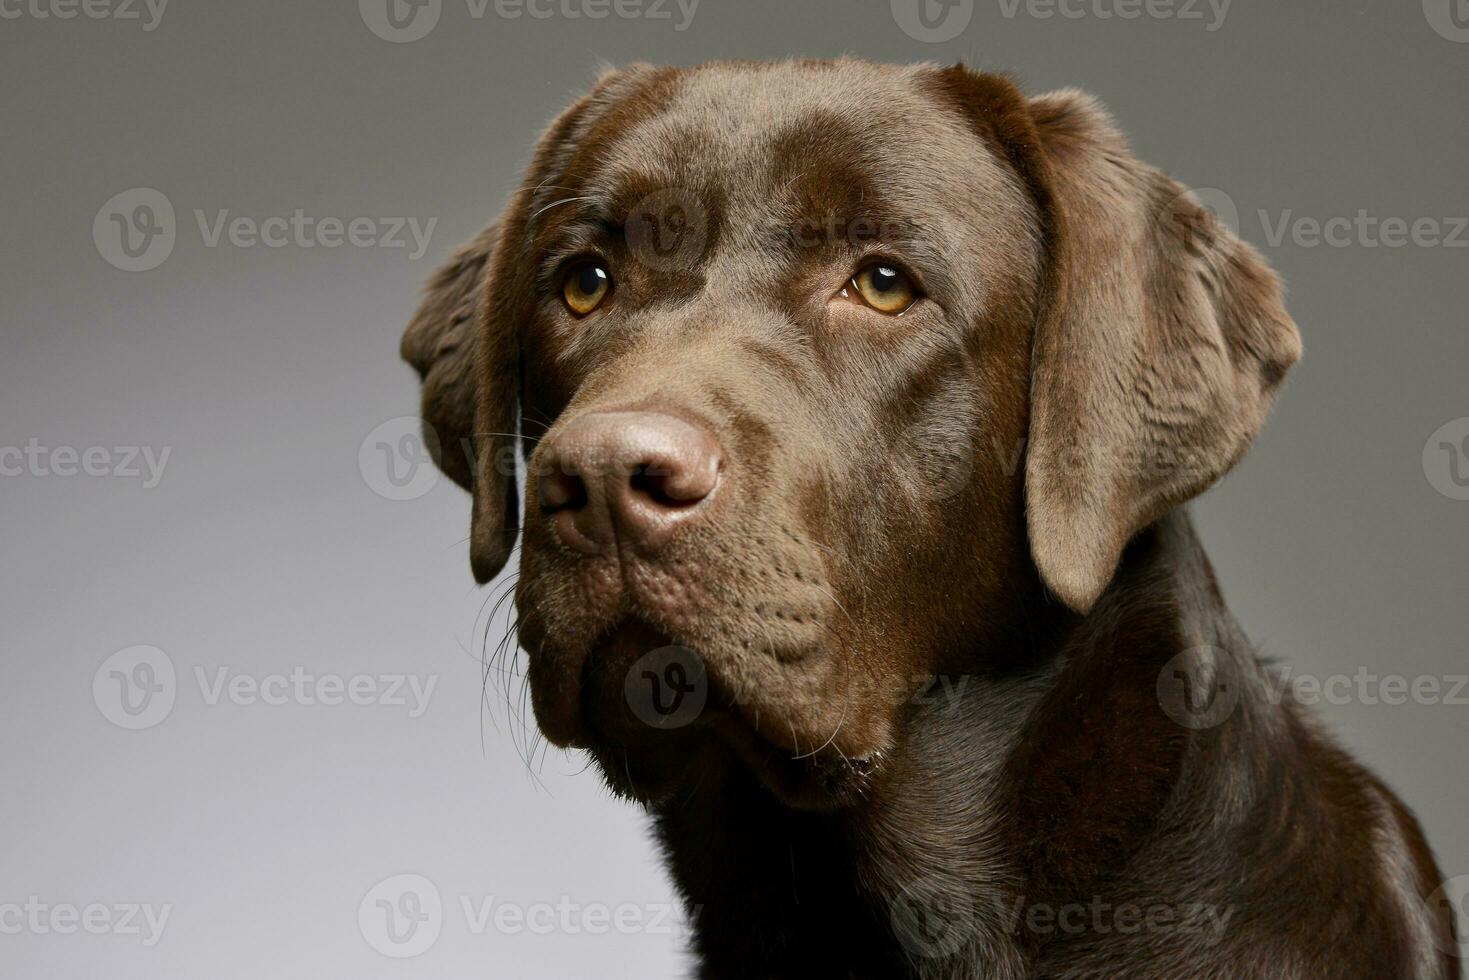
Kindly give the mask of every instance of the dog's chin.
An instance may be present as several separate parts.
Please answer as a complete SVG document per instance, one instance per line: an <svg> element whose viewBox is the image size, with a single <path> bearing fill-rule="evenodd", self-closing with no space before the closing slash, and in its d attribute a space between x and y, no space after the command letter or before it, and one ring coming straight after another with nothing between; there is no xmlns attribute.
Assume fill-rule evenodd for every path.
<svg viewBox="0 0 1469 980"><path fill-rule="evenodd" d="M702 790L751 783L791 809L815 812L831 812L860 805L868 796L878 769L877 759L846 760L824 756L792 758L788 751L758 740L751 748L736 747L739 740L726 738L708 728L672 737L664 744L655 746L645 743L635 746L609 741L598 741L586 749L599 768L606 784L615 794L651 808L694 797Z"/></svg>
<svg viewBox="0 0 1469 980"><path fill-rule="evenodd" d="M814 752L798 753L764 736L712 672L704 673L697 652L677 644L676 639L636 618L610 631L587 649L574 696L565 687L567 678L559 678L557 695L544 697L536 690L537 715L543 729L559 744L586 750L598 765L611 791L647 806L657 806L713 786L754 779L787 807L825 812L857 804L868 794L880 766L877 754L845 755L830 744ZM558 703L577 717L548 717L542 707ZM549 680L531 676L533 690ZM766 717L767 725L781 722Z"/></svg>

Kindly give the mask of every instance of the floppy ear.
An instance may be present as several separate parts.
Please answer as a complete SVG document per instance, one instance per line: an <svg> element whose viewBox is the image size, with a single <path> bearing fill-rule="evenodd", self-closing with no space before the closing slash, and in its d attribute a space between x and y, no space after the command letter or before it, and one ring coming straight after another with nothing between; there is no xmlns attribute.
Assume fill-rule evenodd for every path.
<svg viewBox="0 0 1469 980"><path fill-rule="evenodd" d="M1242 456L1264 420L1273 393L1302 350L1298 332L1283 308L1280 283L1261 258L1175 182L1137 161L1102 109L1087 96L1069 90L1030 100L1040 159L1037 196L1049 245L1048 295L1037 326L1032 365L1031 421L1026 468L1026 508L1033 558L1048 588L1080 613L1088 610L1109 582L1125 545L1139 530L1218 480Z"/></svg>
<svg viewBox="0 0 1469 980"><path fill-rule="evenodd" d="M560 113L538 140L529 169L498 220L457 251L431 277L419 307L401 339L401 354L420 373L425 440L443 471L473 495L469 559L475 578L481 585L492 579L507 563L519 530L519 509L514 478L522 384L520 326L529 316L513 299L532 288L524 282L529 264L516 252L526 233L527 212L538 191L551 182L554 169L567 164L567 149L583 137L590 118L656 70L635 63L622 69L606 69L589 92Z"/></svg>
<svg viewBox="0 0 1469 980"><path fill-rule="evenodd" d="M421 412L425 430L424 440L444 473L473 494L470 546L471 567L481 585L494 577L507 561L518 530L518 503L513 482L518 404L519 346L516 337L488 315L485 281L488 264L497 242L496 225L491 225L452 255L430 278L422 300L401 341L401 353L422 378Z"/></svg>

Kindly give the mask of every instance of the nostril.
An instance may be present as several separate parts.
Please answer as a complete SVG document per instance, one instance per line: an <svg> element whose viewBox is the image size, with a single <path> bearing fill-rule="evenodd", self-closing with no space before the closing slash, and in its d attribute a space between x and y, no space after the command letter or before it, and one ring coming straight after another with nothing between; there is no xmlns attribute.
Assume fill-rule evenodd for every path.
<svg viewBox="0 0 1469 980"><path fill-rule="evenodd" d="M646 465L638 467L632 472L629 483L631 488L635 493L643 495L662 508L674 509L695 505L708 494L703 493L690 494L687 488L676 479L677 475L655 466Z"/></svg>
<svg viewBox="0 0 1469 980"><path fill-rule="evenodd" d="M539 481L539 499L542 509L548 513L564 510L578 510L587 506L588 498L586 484L580 476L574 473L555 471L543 475Z"/></svg>
<svg viewBox="0 0 1469 980"><path fill-rule="evenodd" d="M669 507L678 506L680 502L672 498L668 493L666 487L667 479L665 475L648 466L639 466L634 469L629 480L630 487L636 493L647 497L660 506Z"/></svg>
<svg viewBox="0 0 1469 980"><path fill-rule="evenodd" d="M630 473L628 486L634 495L645 498L662 509L676 510L692 507L707 498L713 491L718 481L720 465L718 455L710 452L693 452L686 454L689 458L651 462L635 466Z"/></svg>

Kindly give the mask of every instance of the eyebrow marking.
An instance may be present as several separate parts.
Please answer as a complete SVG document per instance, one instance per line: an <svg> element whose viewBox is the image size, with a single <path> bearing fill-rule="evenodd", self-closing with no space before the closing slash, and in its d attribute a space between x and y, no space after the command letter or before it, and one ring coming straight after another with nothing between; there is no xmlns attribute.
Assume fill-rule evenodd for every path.
<svg viewBox="0 0 1469 980"><path fill-rule="evenodd" d="M589 201L596 200L596 197L588 195L586 196L575 196L554 201L544 206L533 213L529 218L532 222L541 214L550 209L560 205L581 201Z"/></svg>

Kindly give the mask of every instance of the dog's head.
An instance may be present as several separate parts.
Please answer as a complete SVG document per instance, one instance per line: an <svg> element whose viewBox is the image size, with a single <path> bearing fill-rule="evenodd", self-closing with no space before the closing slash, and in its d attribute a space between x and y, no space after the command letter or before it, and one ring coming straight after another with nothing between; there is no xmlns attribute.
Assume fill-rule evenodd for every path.
<svg viewBox="0 0 1469 980"><path fill-rule="evenodd" d="M404 355L424 375L423 415L443 448L443 469L473 492L471 565L482 583L502 569L523 529L517 603L536 717L552 742L590 748L614 787L647 799L667 794L725 759L740 759L789 804L824 807L849 799L878 774L926 677L1004 668L1040 603L1084 614L1108 584L1125 544L1141 528L1216 480L1244 453L1300 346L1275 279L1258 257L1172 181L1135 160L1101 109L1077 92L1025 99L1005 80L958 67L887 67L847 61L616 70L553 122L501 217L439 270L403 340ZM517 431L528 448L523 528L514 484Z"/></svg>

